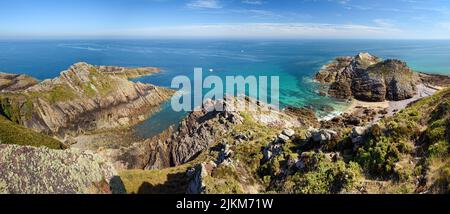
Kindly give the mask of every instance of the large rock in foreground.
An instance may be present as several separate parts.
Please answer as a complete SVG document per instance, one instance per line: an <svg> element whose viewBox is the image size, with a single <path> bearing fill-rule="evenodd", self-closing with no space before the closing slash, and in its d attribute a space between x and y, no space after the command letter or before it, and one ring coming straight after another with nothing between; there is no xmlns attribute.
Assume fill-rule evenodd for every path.
<svg viewBox="0 0 450 214"><path fill-rule="evenodd" d="M329 85L328 94L334 97L342 99L348 99L353 97L359 100L376 102L388 100L396 101L408 99L414 97L417 93L417 86L420 82L419 75L410 69L405 62L391 59L383 61L379 58L366 53L361 53L354 57L341 57L329 64L323 67L318 73L315 78L320 83Z"/></svg>
<svg viewBox="0 0 450 214"><path fill-rule="evenodd" d="M72 150L51 150L47 148L43 148L25 147L13 145L0 145L0 193L13 194L66 194L89 193L111 193L110 184L115 186L115 175L117 174L112 166L94 154L84 153Z"/></svg>

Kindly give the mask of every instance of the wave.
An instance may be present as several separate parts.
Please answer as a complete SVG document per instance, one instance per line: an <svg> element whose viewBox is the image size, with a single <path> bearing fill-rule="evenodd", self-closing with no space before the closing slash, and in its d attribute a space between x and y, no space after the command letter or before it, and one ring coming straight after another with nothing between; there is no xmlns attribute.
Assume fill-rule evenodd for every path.
<svg viewBox="0 0 450 214"><path fill-rule="evenodd" d="M83 50L94 51L104 51L105 49L100 48L96 48L88 46L86 47L82 46L78 46L63 44L57 45L60 47L75 49Z"/></svg>

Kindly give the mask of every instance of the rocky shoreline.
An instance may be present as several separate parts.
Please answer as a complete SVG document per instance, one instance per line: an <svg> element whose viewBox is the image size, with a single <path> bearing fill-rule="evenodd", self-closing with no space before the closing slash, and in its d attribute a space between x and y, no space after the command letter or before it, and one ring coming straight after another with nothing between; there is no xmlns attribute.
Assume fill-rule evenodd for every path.
<svg viewBox="0 0 450 214"><path fill-rule="evenodd" d="M60 77L40 83L22 84L18 88L10 83L22 81L6 81L8 90L0 93L2 114L18 130L19 125L30 128L28 133L33 139L33 130L41 133L39 137L45 141L43 133L51 136L80 141L71 148L58 152L44 148L10 145L0 145L0 151L6 151L12 158L16 153L21 160L36 159L38 165L42 164L43 168L20 168L21 162L11 168L10 158L0 160L0 171L11 171L0 177L0 192L10 193L25 192L21 187L6 184L20 175L31 185L36 182L41 186L28 192L83 193L263 193L315 194L333 193L419 193L427 191L437 193L448 191L447 186L450 182L446 173L450 165L448 150L450 117L450 77L425 74L412 71L405 63L398 60L384 60L366 53L361 53L354 57L340 57L319 71L315 79L323 85L322 94L351 101L348 110L329 120L319 120L311 109L290 107L279 110L245 96L227 97L221 100L207 100L200 111L192 112L176 126L171 127L160 134L149 139L134 140L123 127L128 127L157 110L159 105L172 95L170 90L155 86L131 82L126 79L158 71L152 68L132 69L104 66L96 66L80 63L61 73ZM55 155L54 164L60 166L55 174L47 175L50 162L45 160ZM64 174L68 170L76 170L96 177L80 178L78 174ZM55 188L46 181L68 183ZM225 111L215 111L212 107L222 105ZM59 96L63 92L64 97L54 97L56 87ZM71 92L59 90L62 84ZM58 180L58 175L66 176L67 180ZM101 145L116 142L114 146Z"/></svg>

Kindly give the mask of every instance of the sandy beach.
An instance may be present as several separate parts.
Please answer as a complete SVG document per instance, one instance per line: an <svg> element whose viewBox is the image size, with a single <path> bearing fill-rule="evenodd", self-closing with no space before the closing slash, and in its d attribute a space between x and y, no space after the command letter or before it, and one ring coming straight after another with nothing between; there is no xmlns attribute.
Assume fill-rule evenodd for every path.
<svg viewBox="0 0 450 214"><path fill-rule="evenodd" d="M420 83L417 87L418 93L412 98L400 101L395 101L373 102L369 102L361 101L354 99L352 100L350 106L341 114L353 114L357 115L361 109L372 109L377 112L384 111L385 114L378 114L375 118L373 122L374 123L387 116L393 116L397 112L407 107L409 104L421 99L432 95L438 91L439 87L425 85Z"/></svg>

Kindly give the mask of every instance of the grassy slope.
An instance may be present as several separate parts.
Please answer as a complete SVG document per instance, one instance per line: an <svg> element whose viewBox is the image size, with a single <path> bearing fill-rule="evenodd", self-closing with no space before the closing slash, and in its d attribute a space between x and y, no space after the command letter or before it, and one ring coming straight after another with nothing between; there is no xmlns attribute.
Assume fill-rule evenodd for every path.
<svg viewBox="0 0 450 214"><path fill-rule="evenodd" d="M177 167L160 170L125 170L120 172L119 175L123 183L128 194L169 194L167 193L176 194L184 194L187 188L187 182L186 171L190 165L184 165Z"/></svg>
<svg viewBox="0 0 450 214"><path fill-rule="evenodd" d="M66 147L62 143L48 136L36 132L16 124L8 120L2 116L0 116L0 144L11 144L24 145L38 147L44 146L53 149L63 149Z"/></svg>
<svg viewBox="0 0 450 214"><path fill-rule="evenodd" d="M384 120L380 122L376 129L372 129L371 139L364 144L357 152L356 159L370 175L378 180L388 181L383 188L373 187L375 192L387 193L407 193L428 191L435 192L448 192L450 179L450 157L449 153L450 133L450 87L430 97L421 100L415 103L403 110L393 117ZM417 178L421 176L425 178L427 184L416 185ZM384 132L375 131L378 129Z"/></svg>

